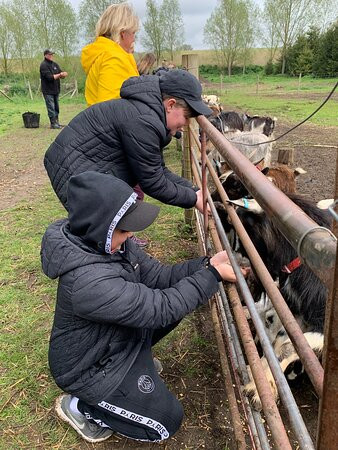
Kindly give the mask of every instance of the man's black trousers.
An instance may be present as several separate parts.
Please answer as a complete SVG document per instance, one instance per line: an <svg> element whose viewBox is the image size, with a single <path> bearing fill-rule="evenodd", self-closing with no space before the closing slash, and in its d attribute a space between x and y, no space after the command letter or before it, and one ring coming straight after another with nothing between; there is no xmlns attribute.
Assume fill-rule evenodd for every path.
<svg viewBox="0 0 338 450"><path fill-rule="evenodd" d="M45 101L49 118L50 118L51 123L57 119L59 114L59 94L54 95L48 94L43 94Z"/></svg>

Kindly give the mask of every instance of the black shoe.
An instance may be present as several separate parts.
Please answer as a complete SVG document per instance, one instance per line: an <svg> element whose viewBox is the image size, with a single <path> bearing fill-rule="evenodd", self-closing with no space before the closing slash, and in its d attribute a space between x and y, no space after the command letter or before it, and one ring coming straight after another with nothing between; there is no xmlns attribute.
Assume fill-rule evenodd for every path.
<svg viewBox="0 0 338 450"><path fill-rule="evenodd" d="M62 126L56 123L52 123L50 127L52 129L61 129L62 127Z"/></svg>
<svg viewBox="0 0 338 450"><path fill-rule="evenodd" d="M58 115L55 119L55 122L60 126L58 127L62 128L66 125L61 125L59 122Z"/></svg>

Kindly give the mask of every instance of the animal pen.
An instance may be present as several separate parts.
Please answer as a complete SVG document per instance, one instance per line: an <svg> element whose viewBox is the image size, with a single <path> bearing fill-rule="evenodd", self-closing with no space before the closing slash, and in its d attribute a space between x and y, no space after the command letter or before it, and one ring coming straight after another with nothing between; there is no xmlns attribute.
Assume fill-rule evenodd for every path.
<svg viewBox="0 0 338 450"><path fill-rule="evenodd" d="M278 389L281 401L287 413L289 422L300 449L336 450L338 443L336 430L338 415L338 312L337 295L338 287L336 257L337 240L330 230L319 226L260 173L206 118L199 116L197 120L202 135L200 140L194 119L184 132L182 148L184 176L193 178L195 183L203 190L204 214L196 213L196 226L200 252L208 255L226 249L238 280L237 284L220 285L220 291L210 303L211 311L234 433L235 446L239 449L265 449L276 448L284 450L292 448L286 429L268 383L242 304L244 302L249 312ZM205 132L231 168L241 179L246 188L251 192L268 215L274 217L274 221L301 258L328 288L330 292L326 312L324 351L321 364L306 340L299 326L247 234L233 207L227 202L228 198L206 154ZM234 255L208 190L206 178L207 170L220 193L225 208L267 293L299 356L312 383L320 402L316 443L313 442L265 330L263 323L256 310L252 296ZM262 405L263 416L252 407L242 388L249 380L247 362L250 367ZM337 236L338 222L334 220L334 231ZM210 206L212 215L208 217L207 202ZM338 196L337 175L335 198Z"/></svg>

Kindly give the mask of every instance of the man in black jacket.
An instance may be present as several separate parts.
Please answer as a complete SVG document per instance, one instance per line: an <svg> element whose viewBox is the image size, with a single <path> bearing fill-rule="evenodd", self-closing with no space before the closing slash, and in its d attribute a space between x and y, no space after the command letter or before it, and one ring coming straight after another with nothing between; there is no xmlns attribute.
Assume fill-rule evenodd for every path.
<svg viewBox="0 0 338 450"><path fill-rule="evenodd" d="M71 176L89 170L112 174L126 182L132 187L139 184L144 193L164 203L187 208L195 206L201 211L203 203L201 192L196 190L189 181L173 173L166 168L163 156L163 150L168 144L173 136L188 122L188 118L202 114L208 115L212 112L203 102L201 98L202 89L198 80L188 72L183 70L171 70L158 76L148 75L130 78L123 83L120 94L121 98L96 104L79 113L62 131L46 152L44 163L53 187L62 204L67 208L67 184Z"/></svg>
<svg viewBox="0 0 338 450"><path fill-rule="evenodd" d="M51 372L58 386L67 393L60 396L56 403L57 414L68 423L86 440L93 443L108 439L114 431L133 439L153 441L161 441L171 436L179 429L183 416L182 406L160 378L154 365L151 347L175 327L181 319L207 301L218 289L218 283L223 279L234 282L236 278L225 251L221 252L211 258L201 257L170 266L163 265L140 249L130 238L133 231L143 230L154 221L159 211L159 207L136 199L137 195L129 185L111 175L89 171L70 178L68 192L69 218L50 225L43 238L41 253L43 271L52 279L59 278L56 308L49 349L49 363Z"/></svg>
<svg viewBox="0 0 338 450"><path fill-rule="evenodd" d="M54 52L48 49L44 50L44 61L40 65L41 89L44 97L51 126L52 129L59 129L63 127L59 123L59 103L60 83L60 79L64 78L69 74L66 72L61 70L60 66L55 62L53 60Z"/></svg>

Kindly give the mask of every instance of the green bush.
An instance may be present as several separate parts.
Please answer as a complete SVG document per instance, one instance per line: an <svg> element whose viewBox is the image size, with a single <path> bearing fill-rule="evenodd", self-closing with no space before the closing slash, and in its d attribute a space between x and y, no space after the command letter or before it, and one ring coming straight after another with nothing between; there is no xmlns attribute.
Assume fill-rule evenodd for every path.
<svg viewBox="0 0 338 450"><path fill-rule="evenodd" d="M321 36L317 50L315 52L313 64L313 75L320 77L338 77L338 24L335 24L329 28L326 33Z"/></svg>
<svg viewBox="0 0 338 450"><path fill-rule="evenodd" d="M27 95L28 93L28 88L22 84L12 84L14 85L10 85L9 92L9 96L18 95Z"/></svg>
<svg viewBox="0 0 338 450"><path fill-rule="evenodd" d="M267 63L265 67L264 66L264 71L265 75L273 75L274 73L274 69L275 71L274 65L271 59L267 62Z"/></svg>

